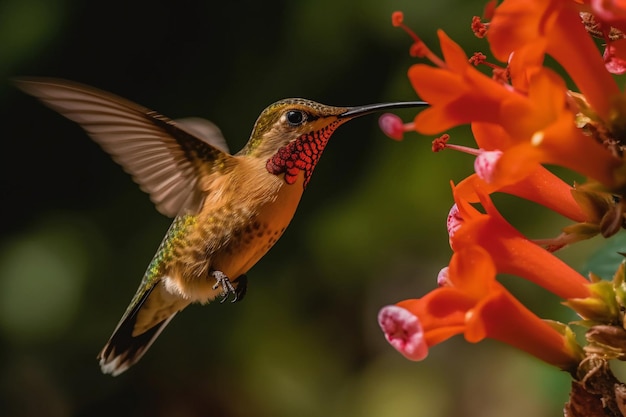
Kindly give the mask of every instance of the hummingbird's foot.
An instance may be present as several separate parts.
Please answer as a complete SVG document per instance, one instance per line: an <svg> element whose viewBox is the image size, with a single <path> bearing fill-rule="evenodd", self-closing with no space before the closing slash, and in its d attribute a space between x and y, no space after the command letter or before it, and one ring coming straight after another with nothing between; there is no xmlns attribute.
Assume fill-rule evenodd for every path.
<svg viewBox="0 0 626 417"><path fill-rule="evenodd" d="M239 296L239 292L232 284L229 278L223 272L219 271L214 271L210 274L216 279L216 282L212 288L217 290L221 285L222 289L221 294L222 298L219 303L225 302L229 297L232 293L233 297L232 302L236 302Z"/></svg>

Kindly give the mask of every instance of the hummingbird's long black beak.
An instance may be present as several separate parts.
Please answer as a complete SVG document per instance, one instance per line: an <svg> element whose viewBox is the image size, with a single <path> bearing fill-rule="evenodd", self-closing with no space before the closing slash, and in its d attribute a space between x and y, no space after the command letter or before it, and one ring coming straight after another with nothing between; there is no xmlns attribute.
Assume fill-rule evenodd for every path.
<svg viewBox="0 0 626 417"><path fill-rule="evenodd" d="M345 112L338 115L339 118L353 118L372 113L381 111L397 109L421 107L425 107L429 105L427 102L419 101L410 101L406 102L402 102L382 103L360 106L354 107L349 107Z"/></svg>

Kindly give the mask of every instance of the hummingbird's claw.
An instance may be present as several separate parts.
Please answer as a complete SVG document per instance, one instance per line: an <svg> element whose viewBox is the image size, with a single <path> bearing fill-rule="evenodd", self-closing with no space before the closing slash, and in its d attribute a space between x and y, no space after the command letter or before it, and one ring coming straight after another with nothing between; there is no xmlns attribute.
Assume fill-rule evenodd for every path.
<svg viewBox="0 0 626 417"><path fill-rule="evenodd" d="M239 295L239 291L233 286L229 278L223 272L219 271L214 271L210 274L216 279L216 282L212 288L217 290L221 285L222 289L221 294L222 298L219 303L224 303L228 299L231 294L233 295L233 302L237 301Z"/></svg>

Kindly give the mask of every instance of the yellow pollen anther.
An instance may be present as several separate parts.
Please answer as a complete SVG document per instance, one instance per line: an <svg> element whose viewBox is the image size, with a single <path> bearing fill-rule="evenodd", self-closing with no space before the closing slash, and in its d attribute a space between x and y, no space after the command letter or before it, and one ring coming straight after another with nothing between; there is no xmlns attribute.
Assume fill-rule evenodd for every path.
<svg viewBox="0 0 626 417"><path fill-rule="evenodd" d="M539 146L542 142L544 138L544 132L542 131L538 131L534 133L531 139L531 144L534 146Z"/></svg>

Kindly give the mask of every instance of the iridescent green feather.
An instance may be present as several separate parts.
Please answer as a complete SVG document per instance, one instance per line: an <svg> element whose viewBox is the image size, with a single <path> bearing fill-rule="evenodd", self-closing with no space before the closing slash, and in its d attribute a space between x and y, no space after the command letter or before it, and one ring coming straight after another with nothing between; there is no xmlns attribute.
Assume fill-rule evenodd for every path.
<svg viewBox="0 0 626 417"><path fill-rule="evenodd" d="M125 313L125 316L136 307L136 304L143 298L144 294L152 288L162 276L167 265L173 259L175 248L184 244L183 239L187 232L196 222L197 216L190 214L185 214L175 218L147 269L144 275L140 285L130 304Z"/></svg>

